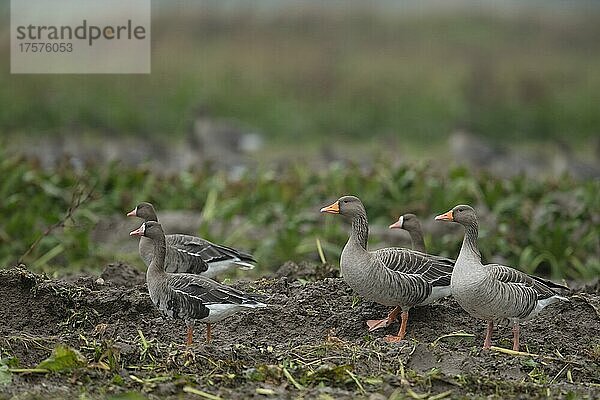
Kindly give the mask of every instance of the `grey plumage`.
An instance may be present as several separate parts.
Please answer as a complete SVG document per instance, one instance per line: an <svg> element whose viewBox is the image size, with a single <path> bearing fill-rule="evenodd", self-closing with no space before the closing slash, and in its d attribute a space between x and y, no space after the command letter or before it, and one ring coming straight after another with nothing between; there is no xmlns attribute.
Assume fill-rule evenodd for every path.
<svg viewBox="0 0 600 400"><path fill-rule="evenodd" d="M435 218L440 220L457 222L465 226L465 234L462 245L451 279L452 294L462 308L474 316L489 321L484 348L489 348L493 326L493 322L508 319L513 323L514 337L513 349L518 350L519 344L519 322L532 318L548 305L560 300L567 300L554 290L560 288L564 289L568 288L534 276L529 275L509 267L497 264L482 265L481 255L477 247L478 227L477 218L474 210L470 206L460 205L455 207L450 211Z"/></svg>
<svg viewBox="0 0 600 400"><path fill-rule="evenodd" d="M217 322L245 308L265 307L261 303L251 298L242 292L235 289L218 283L202 276L187 274L168 274L166 279L148 279L150 297L159 310L164 314L172 318L190 321L197 320L208 323Z"/></svg>
<svg viewBox="0 0 600 400"><path fill-rule="evenodd" d="M338 213L351 219L352 227L349 239L341 254L340 264L345 282L366 299L390 306L399 306L403 312L403 321L399 335L395 337L390 337L390 341L396 341L404 335L408 310L414 306L426 304L450 294L450 278L454 261L446 258L433 256L417 251L400 248L386 248L373 251L367 251L368 225L366 212L361 201L353 196L344 196L330 206L323 208L321 212ZM395 319L395 314L385 320L368 322L372 330L386 325Z"/></svg>
<svg viewBox="0 0 600 400"><path fill-rule="evenodd" d="M235 268L246 269L252 269L256 260L249 254L227 246L219 245L198 237L184 234L171 234L166 236L166 255L165 264L167 272L176 273L182 273L201 274L209 278L213 278L219 274ZM152 221L158 221L154 208L151 203L143 202L127 215L141 217L145 222ZM145 264L149 266L152 259L154 246L151 240L146 237L141 237L139 244L139 253Z"/></svg>
<svg viewBox="0 0 600 400"><path fill-rule="evenodd" d="M393 272L390 276L392 281L390 285L403 293L403 300L400 304L405 310L416 305L429 303L440 297L444 296L444 290L449 292L450 278L454 262L446 258L434 256L412 250L400 248L384 248L372 252L372 259L377 261L383 271L389 270ZM438 288L441 292L434 290Z"/></svg>
<svg viewBox="0 0 600 400"><path fill-rule="evenodd" d="M200 321L208 324L219 321L237 312L245 309L266 307L266 305L254 299L249 295L200 275L180 273L174 274L165 271L166 244L165 236L160 223L153 221L143 222L139 229L130 234L135 235L142 235L153 242L153 256L147 271L147 280L148 290L152 301L162 313L172 318L185 320L188 327L188 344L191 343L192 328L194 321ZM210 324L207 333L207 340L210 341Z"/></svg>

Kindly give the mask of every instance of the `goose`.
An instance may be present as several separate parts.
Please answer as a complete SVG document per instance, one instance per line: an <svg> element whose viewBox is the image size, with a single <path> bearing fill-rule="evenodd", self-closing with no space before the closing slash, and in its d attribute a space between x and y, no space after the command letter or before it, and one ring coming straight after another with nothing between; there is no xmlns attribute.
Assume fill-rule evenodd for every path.
<svg viewBox="0 0 600 400"><path fill-rule="evenodd" d="M386 336L385 341L394 343L403 340L406 333L409 309L414 306L427 304L450 294L450 278L454 262L445 258L428 255L421 252L400 248L385 248L373 251L367 250L368 230L367 216L363 203L356 196L343 196L330 205L322 208L320 212L324 213L339 214L351 220L351 233L341 255L340 264L345 282L357 293L367 299L384 305L397 307L384 319L366 321L370 331L392 324L401 310L401 326L396 336Z"/></svg>
<svg viewBox="0 0 600 400"><path fill-rule="evenodd" d="M404 229L410 234L412 249L424 253L426 253L422 230L420 222L414 214L409 213L400 216L397 221L389 226L389 229ZM391 315L397 315L401 311L401 307L397 307L389 313ZM383 326L379 325L373 329L376 329Z"/></svg>
<svg viewBox="0 0 600 400"><path fill-rule="evenodd" d="M146 280L151 300L161 313L172 318L185 320L187 328L187 345L191 345L193 340L193 329L195 321L200 321L207 324L206 339L209 344L211 340L211 324L222 320L240 311L266 307L267 305L240 291L227 286L201 275L182 273L169 273L165 271L166 245L166 239L161 225L154 221L143 222L138 229L130 232L130 236L138 236L145 237L153 242L153 256L146 274Z"/></svg>
<svg viewBox="0 0 600 400"><path fill-rule="evenodd" d="M389 229L404 229L409 233L411 240L413 250L420 251L418 252L426 253L422 230L421 225L418 219L414 214L409 213L407 214L401 215L397 221L389 226Z"/></svg>
<svg viewBox="0 0 600 400"><path fill-rule="evenodd" d="M219 245L198 237L184 234L168 234L166 238L166 271L173 273L186 273L201 274L206 277L213 278L219 274L237 268L245 270L254 268L255 259L251 255L227 246ZM153 205L147 202L143 202L126 215L142 218L146 222L152 221L159 222ZM145 264L149 266L153 256L154 247L151 240L143 236L139 240L139 253Z"/></svg>
<svg viewBox="0 0 600 400"><path fill-rule="evenodd" d="M465 233L462 245L451 278L451 287L452 295L463 309L476 318L485 319L488 323L483 348L489 350L495 321L508 319L513 324L513 351L519 351L520 322L531 319L547 306L560 300L569 300L557 293L555 289L569 289L563 286L541 278L527 274L510 267L498 264L491 264L483 265L477 244L478 234L478 220L474 209L467 205L457 205L451 210L434 218L437 220L455 222L465 226Z"/></svg>

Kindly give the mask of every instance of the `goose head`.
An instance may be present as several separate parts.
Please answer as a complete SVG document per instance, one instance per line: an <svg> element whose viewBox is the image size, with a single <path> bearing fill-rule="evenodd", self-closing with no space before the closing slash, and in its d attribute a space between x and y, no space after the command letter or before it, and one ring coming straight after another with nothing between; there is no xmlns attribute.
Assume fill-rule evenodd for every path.
<svg viewBox="0 0 600 400"><path fill-rule="evenodd" d="M127 216L133 216L144 219L146 221L157 221L157 218L155 210L152 204L147 202L142 202L134 209L127 214Z"/></svg>
<svg viewBox="0 0 600 400"><path fill-rule="evenodd" d="M409 213L407 214L401 215L397 221L389 226L389 229L404 229L410 231L420 230L420 223L418 219L414 214Z"/></svg>
<svg viewBox="0 0 600 400"><path fill-rule="evenodd" d="M160 237L164 237L164 233L161 224L157 222L153 221L148 221L143 223L139 228L129 233L132 236L144 236L154 240L155 239L159 239Z"/></svg>
<svg viewBox="0 0 600 400"><path fill-rule="evenodd" d="M458 205L449 211L443 214L439 215L435 217L436 220L454 222L458 223L464 226L468 226L472 225L477 224L477 217L474 209L467 205Z"/></svg>
<svg viewBox="0 0 600 400"><path fill-rule="evenodd" d="M320 212L323 213L338 214L342 215L346 217L352 218L366 214L365 208L360 199L354 196L342 196L336 201L330 205L325 207L321 208Z"/></svg>

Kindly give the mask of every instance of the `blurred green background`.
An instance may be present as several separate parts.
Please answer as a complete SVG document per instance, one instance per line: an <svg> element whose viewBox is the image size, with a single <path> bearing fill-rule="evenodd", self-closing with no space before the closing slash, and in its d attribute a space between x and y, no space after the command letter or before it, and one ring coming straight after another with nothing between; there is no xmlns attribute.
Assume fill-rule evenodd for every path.
<svg viewBox="0 0 600 400"><path fill-rule="evenodd" d="M599 7L590 2L526 2L521 6L508 2L422 2L340 2L260 2L177 2L154 2L152 32L152 73L148 75L21 76L1 74L0 123L3 133L47 134L72 130L126 135L184 135L194 108L205 104L215 116L232 117L261 130L271 139L282 141L322 139L325 134L364 139L377 135L397 135L412 141L428 141L461 126L498 140L568 138L584 141L600 133L600 40ZM8 31L6 27L1 51L3 60L9 60Z"/></svg>
<svg viewBox="0 0 600 400"><path fill-rule="evenodd" d="M154 201L159 210L189 210L201 218L195 233L255 252L260 261L257 276L273 270L287 260L317 260L316 237L323 243L328 261L336 263L348 230L341 220L318 215L317 209L345 193L360 195L375 227L372 245L406 244L406 236L388 236L382 230L402 212L413 211L426 220L458 203L472 203L484 217L481 246L485 257L555 278L590 279L600 275L600 173L600 6L593 2L374 1L370 2L263 1L153 2L151 75L9 75L9 23L0 29L0 53L6 64L0 75L0 266L12 266L43 231L66 214L74 190L93 191L93 198L76 211L74 220L47 236L23 261L33 268L62 275L82 270L96 271L117 258L141 266L133 247L118 247L97 230L112 231L102 220L118 218L142 200ZM427 239L432 252L456 256L462 231L428 225ZM8 4L1 6L2 20L9 22Z"/></svg>

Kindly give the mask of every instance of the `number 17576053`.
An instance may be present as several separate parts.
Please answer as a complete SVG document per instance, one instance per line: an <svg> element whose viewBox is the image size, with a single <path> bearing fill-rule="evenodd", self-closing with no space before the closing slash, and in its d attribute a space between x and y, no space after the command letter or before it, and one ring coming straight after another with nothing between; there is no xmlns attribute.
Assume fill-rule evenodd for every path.
<svg viewBox="0 0 600 400"><path fill-rule="evenodd" d="M60 43L38 42L23 42L19 44L19 48L22 53L32 52L33 53L71 53L73 50L73 43Z"/></svg>

